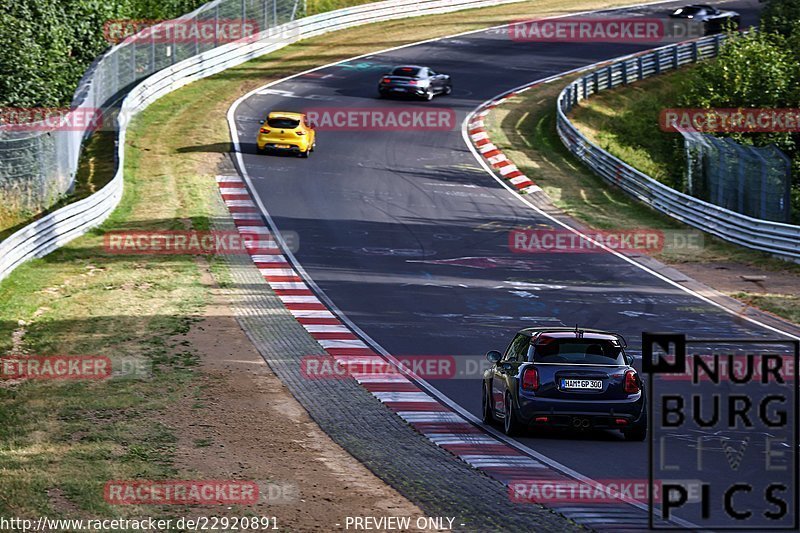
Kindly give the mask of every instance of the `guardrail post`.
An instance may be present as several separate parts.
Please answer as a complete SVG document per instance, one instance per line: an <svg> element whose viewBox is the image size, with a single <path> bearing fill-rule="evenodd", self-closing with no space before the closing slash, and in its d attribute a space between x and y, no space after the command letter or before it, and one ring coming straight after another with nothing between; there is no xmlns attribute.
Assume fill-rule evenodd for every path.
<svg viewBox="0 0 800 533"><path fill-rule="evenodd" d="M643 57L639 56L637 61L638 69L638 80L640 81L644 78L644 74Z"/></svg>
<svg viewBox="0 0 800 533"><path fill-rule="evenodd" d="M154 34L154 33L151 32L151 36L150 63L151 67L150 71L155 71L156 69L155 41Z"/></svg>
<svg viewBox="0 0 800 533"><path fill-rule="evenodd" d="M672 48L673 56L673 63L674 69L678 69L679 65L679 47L680 46L676 45Z"/></svg>
<svg viewBox="0 0 800 533"><path fill-rule="evenodd" d="M112 59L114 74L113 80L114 88L112 94L116 94L119 88L119 53L112 54Z"/></svg>
<svg viewBox="0 0 800 533"><path fill-rule="evenodd" d="M588 79L586 76L582 77L582 81L583 99L589 98L588 97L588 92L587 87L588 83Z"/></svg>
<svg viewBox="0 0 800 533"><path fill-rule="evenodd" d="M655 62L654 60L655 75L657 75L661 73L661 52L662 51L658 50L654 53Z"/></svg>
<svg viewBox="0 0 800 533"><path fill-rule="evenodd" d="M612 86L612 65L610 65L606 68L607 74L607 87L605 88L611 88Z"/></svg>
<svg viewBox="0 0 800 533"><path fill-rule="evenodd" d="M698 61L699 51L698 46L698 42L694 41L691 48L692 54L692 62L695 63Z"/></svg>
<svg viewBox="0 0 800 533"><path fill-rule="evenodd" d="M694 195L694 179L693 162L692 153L690 147L690 143L688 138L684 138L683 142L684 144L684 154L686 162L686 168L685 170L687 179L687 183L686 190L689 195Z"/></svg>
<svg viewBox="0 0 800 533"><path fill-rule="evenodd" d="M780 204L784 207L783 212L783 222L788 223L791 221L791 211L792 207L791 198L791 192L792 186L790 178L785 180L785 187L783 195L783 200ZM785 167L787 173L791 172L791 164L788 158L785 158Z"/></svg>
<svg viewBox="0 0 800 533"><path fill-rule="evenodd" d="M593 72L593 76L594 92L596 93L600 92L599 87L599 75L598 71Z"/></svg>
<svg viewBox="0 0 800 533"><path fill-rule="evenodd" d="M724 198L725 181L722 177L718 177L717 182L718 182L717 189L717 198L715 204L719 206L724 206L723 202ZM724 163L724 153L722 149L717 144L715 147L717 151L717 160L716 162L717 168L722 168Z"/></svg>
<svg viewBox="0 0 800 533"><path fill-rule="evenodd" d="M718 56L720 51L723 36L720 34L716 35L715 35L713 40L714 46L714 57Z"/></svg>
<svg viewBox="0 0 800 533"><path fill-rule="evenodd" d="M759 211L758 218L767 219L767 176L768 170L766 160L756 151L752 152L758 156L760 166L760 180Z"/></svg>
<svg viewBox="0 0 800 533"><path fill-rule="evenodd" d="M45 197L47 192L46 187L47 181L46 176L46 172L44 166L44 158L42 157L37 158L38 176L37 182L39 183L40 187L40 197ZM43 136L36 137L37 147L37 152L41 154L45 153L43 145Z"/></svg>
<svg viewBox="0 0 800 533"><path fill-rule="evenodd" d="M737 181L737 212L741 214L749 214L745 212L744 206L745 188L745 165L740 163L737 169L738 170L737 175L738 180Z"/></svg>
<svg viewBox="0 0 800 533"><path fill-rule="evenodd" d="M219 31L219 4L215 4L215 13L214 18L215 22L214 27L214 46L215 48L219 45L218 44L217 40Z"/></svg>
<svg viewBox="0 0 800 533"><path fill-rule="evenodd" d="M628 84L628 73L627 62L624 61L620 63L621 67L621 72L622 82L623 86Z"/></svg>

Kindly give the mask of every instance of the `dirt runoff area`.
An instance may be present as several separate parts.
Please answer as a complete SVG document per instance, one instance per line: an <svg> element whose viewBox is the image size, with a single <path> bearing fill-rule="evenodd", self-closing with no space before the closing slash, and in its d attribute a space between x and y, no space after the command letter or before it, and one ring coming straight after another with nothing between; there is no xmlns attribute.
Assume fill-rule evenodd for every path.
<svg viewBox="0 0 800 533"><path fill-rule="evenodd" d="M196 381L198 394L187 393L168 410L163 421L178 437L174 460L175 468L193 478L208 480L235 479L256 481L260 488L259 504L246 507L248 515L273 517L279 529L286 531L315 531L344 529L346 517L411 517L412 521L425 515L420 509L381 480L334 442L312 421L307 413L267 365L240 327L220 290L212 287L212 295L204 316L188 332L186 339L200 359ZM205 515L225 516L225 507L206 507ZM188 516L200 516L204 512L195 507L186 509ZM206 271L203 280L213 287L210 273ZM202 417L197 416L198 408L202 408Z"/></svg>

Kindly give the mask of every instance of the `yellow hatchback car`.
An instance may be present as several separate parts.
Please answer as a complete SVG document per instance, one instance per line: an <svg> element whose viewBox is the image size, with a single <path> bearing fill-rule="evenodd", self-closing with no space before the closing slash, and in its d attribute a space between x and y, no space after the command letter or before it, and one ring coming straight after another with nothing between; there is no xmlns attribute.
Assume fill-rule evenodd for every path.
<svg viewBox="0 0 800 533"><path fill-rule="evenodd" d="M272 111L268 115L266 120L262 121L257 138L257 150L259 154L268 151L285 151L297 154L301 157L308 157L315 147L315 132L313 128L308 122L306 115L301 113Z"/></svg>

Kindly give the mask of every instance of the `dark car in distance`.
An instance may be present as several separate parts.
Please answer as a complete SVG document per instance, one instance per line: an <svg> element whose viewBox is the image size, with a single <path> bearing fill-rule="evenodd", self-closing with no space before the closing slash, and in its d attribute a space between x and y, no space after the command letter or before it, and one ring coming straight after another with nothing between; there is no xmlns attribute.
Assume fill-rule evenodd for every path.
<svg viewBox="0 0 800 533"><path fill-rule="evenodd" d="M518 332L504 353L493 351L486 353L491 366L484 374L482 386L483 421L488 424L501 420L506 434L514 436L526 428L549 426L582 430L597 429L620 430L627 440L641 441L645 439L647 430L647 418L645 394L642 381L633 366L633 357L625 352L626 343L621 335L600 330L571 328L526 328Z"/></svg>
<svg viewBox="0 0 800 533"><path fill-rule="evenodd" d="M676 9L670 15L671 18L688 20L703 25L704 34L707 35L724 31L728 29L739 29L741 22L741 18L738 12L727 10L720 10L712 6L695 4Z"/></svg>
<svg viewBox="0 0 800 533"><path fill-rule="evenodd" d="M435 72L428 67L414 65L396 66L381 78L378 87L380 97L393 96L409 96L423 98L430 101L438 94L450 94L452 90L452 83L449 75Z"/></svg>

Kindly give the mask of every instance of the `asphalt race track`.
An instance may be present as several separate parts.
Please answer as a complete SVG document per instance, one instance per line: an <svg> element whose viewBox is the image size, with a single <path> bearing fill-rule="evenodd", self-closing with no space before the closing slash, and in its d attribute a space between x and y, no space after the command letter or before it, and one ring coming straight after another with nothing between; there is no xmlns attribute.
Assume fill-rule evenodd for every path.
<svg viewBox="0 0 800 533"><path fill-rule="evenodd" d="M627 337L634 353L638 352L642 331L683 331L693 337L714 338L728 337L775 338L778 334L738 318L610 254L518 254L509 248L508 229L521 226L552 227L552 223L532 210L482 170L462 137L461 122L479 104L502 92L531 81L648 48L653 44L525 43L512 41L504 30L492 29L368 56L290 79L253 94L236 108L235 117L245 167L259 197L280 231L298 233L297 261L329 300L374 342L393 355L458 355L461 369L475 368L489 349L504 350L516 329L533 325L575 325L615 330ZM302 111L321 107L354 108L373 107L435 107L456 110L457 127L449 131L319 131L316 151L308 158L255 155L254 140L261 120L270 109ZM576 471L596 479L647 477L647 443L626 443L618 433L566 434L553 432L519 439L527 446ZM405 63L424 64L452 76L454 92L430 102L377 99L377 79L392 65ZM480 415L480 375L476 373L456 379L428 379L428 383L475 415ZM757 23L758 1L742 1L723 4L742 13L744 26ZM672 4L622 10L623 16L665 16ZM609 466L624 460L625 471L613 471Z"/></svg>

